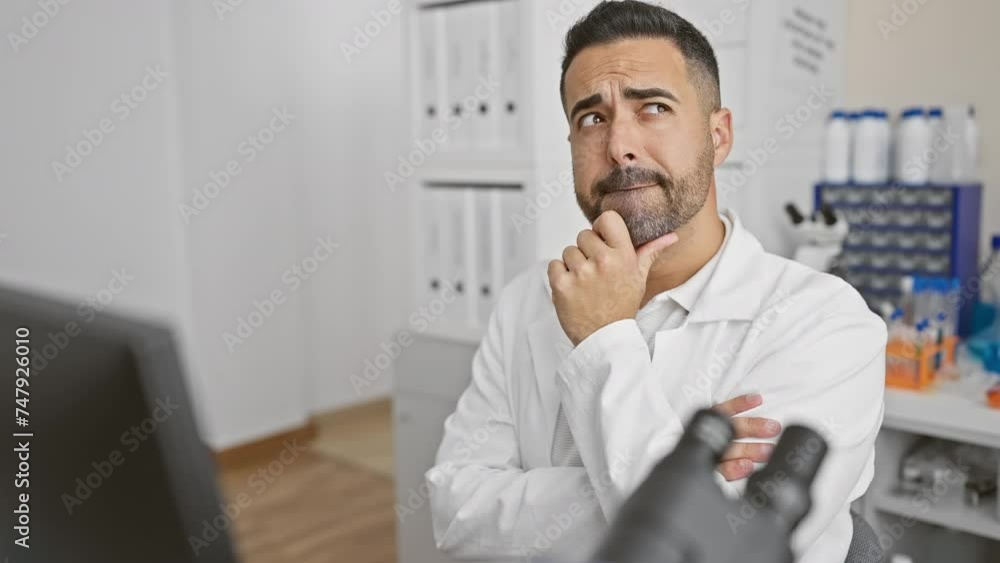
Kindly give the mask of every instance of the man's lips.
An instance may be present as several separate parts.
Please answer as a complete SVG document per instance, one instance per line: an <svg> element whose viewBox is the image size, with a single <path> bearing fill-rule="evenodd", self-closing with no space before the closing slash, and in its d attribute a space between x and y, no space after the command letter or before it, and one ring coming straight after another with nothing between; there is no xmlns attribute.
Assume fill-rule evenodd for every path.
<svg viewBox="0 0 1000 563"><path fill-rule="evenodd" d="M633 186L628 187L614 190L610 193L629 191L659 186L655 183L651 183L649 184L645 184Z"/></svg>

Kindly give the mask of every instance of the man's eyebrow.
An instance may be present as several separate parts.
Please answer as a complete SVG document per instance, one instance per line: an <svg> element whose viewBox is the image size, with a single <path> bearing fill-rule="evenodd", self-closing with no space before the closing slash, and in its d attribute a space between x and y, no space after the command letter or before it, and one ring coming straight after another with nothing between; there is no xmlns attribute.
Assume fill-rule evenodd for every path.
<svg viewBox="0 0 1000 563"><path fill-rule="evenodd" d="M640 100L661 97L680 104L680 100L671 92L665 89L656 87L646 88L636 88L626 87L623 92L625 99ZM578 112L598 106L602 101L601 93L597 93L590 96L579 101L573 106L569 116L571 121Z"/></svg>
<svg viewBox="0 0 1000 563"><path fill-rule="evenodd" d="M597 93L578 101L572 108L569 116L570 120L579 112L599 105L602 101L602 97L600 93Z"/></svg>
<svg viewBox="0 0 1000 563"><path fill-rule="evenodd" d="M628 87L624 89L623 95L627 99L640 100L658 97L666 98L676 103L680 103L679 99L669 91L664 89L655 87L649 88L640 88L640 89Z"/></svg>

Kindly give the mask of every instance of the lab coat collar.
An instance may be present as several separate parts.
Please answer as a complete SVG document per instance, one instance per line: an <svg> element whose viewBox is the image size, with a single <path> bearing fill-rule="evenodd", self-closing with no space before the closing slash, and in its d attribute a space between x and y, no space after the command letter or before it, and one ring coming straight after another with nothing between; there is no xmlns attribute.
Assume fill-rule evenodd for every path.
<svg viewBox="0 0 1000 563"><path fill-rule="evenodd" d="M772 284L767 283L765 267L762 260L766 254L759 240L745 228L735 211L724 209L723 214L730 220L732 227L730 239L724 247L713 272L688 314L687 323L739 320L750 321L754 319ZM544 285L551 299L551 288L546 278Z"/></svg>
<svg viewBox="0 0 1000 563"><path fill-rule="evenodd" d="M732 236L733 227L732 221L727 214L723 213L720 217L725 227L725 236L722 244L716 253L709 261L690 278L679 286L656 295L651 299L653 303L671 300L681 307L688 313L694 309L699 298L713 274L721 257L722 253Z"/></svg>
<svg viewBox="0 0 1000 563"><path fill-rule="evenodd" d="M767 266L764 261L766 254L759 240L747 230L735 212L731 210L726 210L722 212L731 221L732 229L730 239L723 249L716 267L688 317L688 323L733 320L751 321L755 318L772 284L768 283Z"/></svg>

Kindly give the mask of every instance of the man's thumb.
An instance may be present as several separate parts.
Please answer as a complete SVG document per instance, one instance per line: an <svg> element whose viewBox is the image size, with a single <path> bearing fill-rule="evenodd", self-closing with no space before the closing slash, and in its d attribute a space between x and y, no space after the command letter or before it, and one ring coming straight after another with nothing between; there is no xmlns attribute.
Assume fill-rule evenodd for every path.
<svg viewBox="0 0 1000 563"><path fill-rule="evenodd" d="M675 232L671 232L656 239L646 242L637 249L637 254L640 268L644 277L649 271L659 254L679 240L678 236Z"/></svg>

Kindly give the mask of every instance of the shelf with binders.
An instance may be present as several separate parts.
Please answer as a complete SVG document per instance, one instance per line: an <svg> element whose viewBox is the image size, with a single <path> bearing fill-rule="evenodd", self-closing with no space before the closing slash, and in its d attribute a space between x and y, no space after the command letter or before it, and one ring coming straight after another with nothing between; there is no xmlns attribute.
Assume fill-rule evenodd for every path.
<svg viewBox="0 0 1000 563"><path fill-rule="evenodd" d="M959 335L966 336L971 327L977 284L971 282L978 274L978 256L982 191L981 184L911 186L891 183L881 185L821 184L814 187L814 203L817 209L827 204L845 217L850 228L841 259L847 271L845 279L859 290L872 306L883 302L898 303L902 278L906 276L925 276L957 278L962 288L959 324Z"/></svg>
<svg viewBox="0 0 1000 563"><path fill-rule="evenodd" d="M408 20L412 88L411 123L416 145L431 147L426 160L436 165L473 170L481 166L522 166L550 162L568 162L567 127L560 102L558 69L561 50L559 34L541 33L535 28L538 21L546 22L544 12L551 3L520 0L475 0L458 2L422 2L417 4Z"/></svg>
<svg viewBox="0 0 1000 563"><path fill-rule="evenodd" d="M411 223L415 228L411 242L413 248L412 265L417 273L413 310L420 311L425 308L430 312L420 331L452 340L479 340L504 288L513 278L544 259L558 256L570 237L586 226L586 220L575 202L571 171L540 167L532 169L483 171L477 174L433 169L423 170L408 183L415 201L411 208Z"/></svg>

